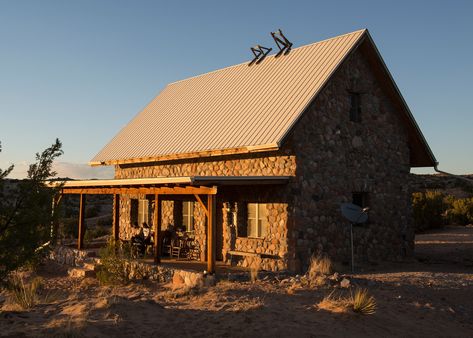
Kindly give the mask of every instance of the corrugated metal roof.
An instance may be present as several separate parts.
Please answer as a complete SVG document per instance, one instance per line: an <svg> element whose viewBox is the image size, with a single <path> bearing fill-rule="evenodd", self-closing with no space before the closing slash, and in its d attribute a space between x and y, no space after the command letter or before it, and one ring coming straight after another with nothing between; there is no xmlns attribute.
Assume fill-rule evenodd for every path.
<svg viewBox="0 0 473 338"><path fill-rule="evenodd" d="M170 155L196 153L230 149L257 149L266 145L277 147L313 98L364 34L367 30L362 30L291 50L289 54L278 57L268 56L259 64L248 66L248 62L190 78L170 84L142 111L127 125L92 159L91 164L106 163L119 163L126 160L145 161Z"/></svg>

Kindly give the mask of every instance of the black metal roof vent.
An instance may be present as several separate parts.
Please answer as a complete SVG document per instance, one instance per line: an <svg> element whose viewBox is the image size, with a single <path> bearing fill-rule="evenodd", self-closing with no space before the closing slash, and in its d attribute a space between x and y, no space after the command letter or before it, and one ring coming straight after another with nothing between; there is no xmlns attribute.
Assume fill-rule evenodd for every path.
<svg viewBox="0 0 473 338"><path fill-rule="evenodd" d="M252 54L253 53L254 54L254 58L253 59L249 64L249 66L250 66L255 63L258 64L263 60L272 49L273 48L267 48L260 45L255 45L257 46L251 47Z"/></svg>
<svg viewBox="0 0 473 338"><path fill-rule="evenodd" d="M271 32L271 35L279 49L279 51L275 56L275 57L279 57L280 55L285 54L285 55L289 53L293 44L285 37L280 28L275 32Z"/></svg>

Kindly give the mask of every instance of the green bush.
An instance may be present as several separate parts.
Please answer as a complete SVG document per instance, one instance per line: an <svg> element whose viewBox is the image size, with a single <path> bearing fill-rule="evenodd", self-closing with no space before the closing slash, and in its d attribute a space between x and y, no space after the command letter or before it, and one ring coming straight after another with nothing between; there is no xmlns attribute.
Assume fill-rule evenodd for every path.
<svg viewBox="0 0 473 338"><path fill-rule="evenodd" d="M473 224L473 198L455 199L453 198L449 207L445 214L447 222L450 224L464 225Z"/></svg>
<svg viewBox="0 0 473 338"><path fill-rule="evenodd" d="M416 231L422 231L431 228L437 228L441 227L445 224L443 215L446 211L448 206L445 200L445 195L438 191L428 191L424 192L417 192L413 194L413 213Z"/></svg>
<svg viewBox="0 0 473 338"><path fill-rule="evenodd" d="M99 253L101 260L101 264L96 272L97 278L102 285L121 285L129 282L129 268L132 257L132 249L129 243L116 242L112 238L108 243L106 247L102 248Z"/></svg>

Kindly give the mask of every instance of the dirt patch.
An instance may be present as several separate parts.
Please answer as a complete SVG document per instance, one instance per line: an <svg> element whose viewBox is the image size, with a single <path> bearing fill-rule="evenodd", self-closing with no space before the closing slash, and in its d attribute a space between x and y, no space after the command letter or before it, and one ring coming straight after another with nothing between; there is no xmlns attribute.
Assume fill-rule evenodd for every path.
<svg viewBox="0 0 473 338"><path fill-rule="evenodd" d="M326 304L322 301L333 291L333 287L300 287L291 289L292 285L271 277L254 283L221 281L215 286L175 295L170 285L143 282L120 287L101 287L94 279L74 280L56 267L48 266L38 273L47 281L45 287L57 293L57 297L48 303L39 304L29 311L9 309L7 295L4 291L0 294L0 335L14 337L30 336L145 337L174 337L178 336L207 337L271 337L275 336L316 337L443 337L447 336L471 337L473 326L473 269L466 258L471 258L473 228L453 228L417 236L417 254L421 261L413 260L403 263L381 265L370 271L351 276L352 289L358 287L367 288L376 299L377 311L374 315L366 316L356 314L349 310L335 311L331 304Z"/></svg>

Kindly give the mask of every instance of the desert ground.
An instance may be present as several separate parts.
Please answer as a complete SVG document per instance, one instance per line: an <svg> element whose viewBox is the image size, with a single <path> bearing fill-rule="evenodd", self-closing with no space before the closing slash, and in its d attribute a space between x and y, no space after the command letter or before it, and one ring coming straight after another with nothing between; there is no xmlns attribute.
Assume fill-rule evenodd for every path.
<svg viewBox="0 0 473 338"><path fill-rule="evenodd" d="M13 337L287 337L473 337L473 226L465 227L451 227L416 236L416 257L405 262L371 266L354 275L347 275L351 286L347 289L332 286L308 287L293 278L260 277L257 282L219 280L215 286L188 291L173 289L171 285L143 282L114 287L102 286L94 278L76 279L68 277L64 267L50 264L44 265L35 273L44 279L44 300L29 310L23 310L13 303L5 290L0 293L0 336ZM342 297L357 287L367 288L377 301L377 312L371 315L363 315L344 308L327 306L320 302L331 293Z"/></svg>

